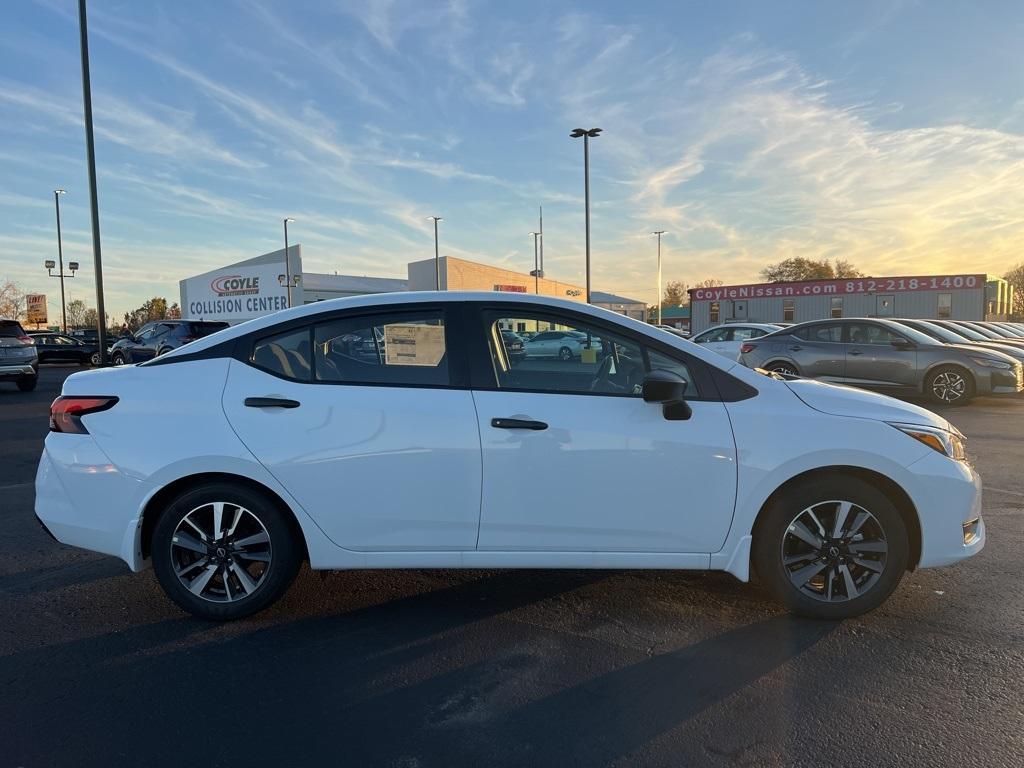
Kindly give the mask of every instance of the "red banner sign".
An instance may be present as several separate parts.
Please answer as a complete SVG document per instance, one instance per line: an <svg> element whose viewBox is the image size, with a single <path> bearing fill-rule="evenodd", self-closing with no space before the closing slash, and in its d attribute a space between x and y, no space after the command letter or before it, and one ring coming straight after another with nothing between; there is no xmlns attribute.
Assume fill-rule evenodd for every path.
<svg viewBox="0 0 1024 768"><path fill-rule="evenodd" d="M743 285L689 289L691 301L714 301L758 298L887 293L983 288L986 282L985 274L969 274L965 275L941 275L937 276L860 278Z"/></svg>
<svg viewBox="0 0 1024 768"><path fill-rule="evenodd" d="M494 284L493 291L525 293L527 292L526 286L507 284Z"/></svg>

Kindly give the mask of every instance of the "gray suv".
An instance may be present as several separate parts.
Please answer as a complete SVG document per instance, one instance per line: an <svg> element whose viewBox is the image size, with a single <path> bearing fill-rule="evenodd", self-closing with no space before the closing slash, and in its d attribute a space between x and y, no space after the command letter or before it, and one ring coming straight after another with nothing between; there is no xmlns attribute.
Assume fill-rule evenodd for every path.
<svg viewBox="0 0 1024 768"><path fill-rule="evenodd" d="M0 381L13 381L21 391L30 391L35 389L37 384L38 356L34 342L26 333L20 323L13 319L0 319Z"/></svg>
<svg viewBox="0 0 1024 768"><path fill-rule="evenodd" d="M944 344L914 329L889 320L846 318L802 323L744 343L740 350L740 361L748 367L874 389L893 394L923 394L936 404L957 405L966 403L975 395L1017 395L1024 390L1024 369L1019 361L998 351L977 346Z"/></svg>

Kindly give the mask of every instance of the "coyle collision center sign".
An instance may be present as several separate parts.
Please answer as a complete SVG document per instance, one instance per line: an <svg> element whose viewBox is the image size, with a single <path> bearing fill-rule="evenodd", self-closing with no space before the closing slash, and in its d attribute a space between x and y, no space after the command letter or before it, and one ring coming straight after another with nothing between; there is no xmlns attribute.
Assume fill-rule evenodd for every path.
<svg viewBox="0 0 1024 768"><path fill-rule="evenodd" d="M284 273L284 263L273 263L250 266L238 266L216 271L181 281L181 305L185 319L221 320L231 322L241 322L287 308L287 290L278 283L278 275Z"/></svg>
<svg viewBox="0 0 1024 768"><path fill-rule="evenodd" d="M812 296L822 295L837 296L853 294L890 293L921 291L944 291L958 289L985 288L986 276L982 274L963 275L913 276L894 277L838 279L780 283L772 283L689 289L691 301L713 301L762 298Z"/></svg>

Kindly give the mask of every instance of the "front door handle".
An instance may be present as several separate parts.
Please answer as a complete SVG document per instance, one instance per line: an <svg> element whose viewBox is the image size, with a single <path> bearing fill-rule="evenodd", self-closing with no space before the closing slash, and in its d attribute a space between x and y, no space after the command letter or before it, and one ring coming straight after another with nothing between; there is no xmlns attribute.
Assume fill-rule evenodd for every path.
<svg viewBox="0 0 1024 768"><path fill-rule="evenodd" d="M790 349L792 351L801 351L803 347L799 346L791 346Z"/></svg>
<svg viewBox="0 0 1024 768"><path fill-rule="evenodd" d="M492 418L491 422L491 426L495 428L508 429L521 429L537 431L545 430L549 426L545 422L527 419L509 418Z"/></svg>
<svg viewBox="0 0 1024 768"><path fill-rule="evenodd" d="M285 398L273 397L246 397L243 404L248 407L263 408L273 407L290 409L299 407L301 402L294 400Z"/></svg>
<svg viewBox="0 0 1024 768"><path fill-rule="evenodd" d="M864 354L862 351L854 349L855 350L850 350L848 354L852 356L858 356Z"/></svg>

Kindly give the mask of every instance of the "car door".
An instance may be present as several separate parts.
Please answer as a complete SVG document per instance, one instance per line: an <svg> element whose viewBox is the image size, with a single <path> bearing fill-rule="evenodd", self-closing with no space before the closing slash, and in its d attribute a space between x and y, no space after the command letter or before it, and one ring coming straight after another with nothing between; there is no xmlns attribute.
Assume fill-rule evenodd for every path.
<svg viewBox="0 0 1024 768"><path fill-rule="evenodd" d="M846 362L846 352L843 336L842 324L833 322L809 324L796 328L784 348L796 363L803 376L841 382L845 374Z"/></svg>
<svg viewBox="0 0 1024 768"><path fill-rule="evenodd" d="M703 364L670 347L567 311L492 308L482 307L472 348L474 396L483 455L483 489L478 550L504 551L709 553L721 548L731 524L736 487L736 450L725 405L710 394ZM498 328L513 323L537 320L588 332L602 340L592 362L585 356L554 367L527 359L518 362L503 355ZM672 370L688 380L692 413L688 420L667 420L660 406L643 402L640 389L645 372L652 368Z"/></svg>
<svg viewBox="0 0 1024 768"><path fill-rule="evenodd" d="M78 362L79 356L75 342L68 337L57 334L51 334L48 339L48 348L50 352L50 359L54 361L68 362L71 361Z"/></svg>
<svg viewBox="0 0 1024 768"><path fill-rule="evenodd" d="M51 334L38 334L31 337L35 345L39 363L50 362L53 360L53 352L54 352Z"/></svg>
<svg viewBox="0 0 1024 768"><path fill-rule="evenodd" d="M458 331L449 321L452 313L439 305L382 313L353 309L307 325L293 323L259 334L243 352L244 360L232 360L223 396L224 411L238 437L337 545L361 551L439 551L475 549L478 530L481 481L480 439ZM353 339L377 339L379 330L383 351L380 357L365 356Z"/></svg>
<svg viewBox="0 0 1024 768"><path fill-rule="evenodd" d="M139 340L140 344L132 350L133 361L137 362L150 359L155 357L163 341L170 336L173 326L165 323L154 323L151 329L144 338L140 335Z"/></svg>
<svg viewBox="0 0 1024 768"><path fill-rule="evenodd" d="M881 324L861 321L847 324L847 346L846 381L851 384L883 388L897 388L916 387L918 381L916 348L903 337Z"/></svg>
<svg viewBox="0 0 1024 768"><path fill-rule="evenodd" d="M693 338L692 341L702 345L706 348L722 355L728 356L728 349L732 335L733 329L726 327L718 327L704 332ZM738 355L738 346L736 351Z"/></svg>

